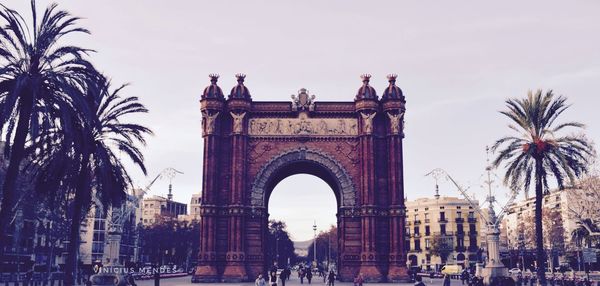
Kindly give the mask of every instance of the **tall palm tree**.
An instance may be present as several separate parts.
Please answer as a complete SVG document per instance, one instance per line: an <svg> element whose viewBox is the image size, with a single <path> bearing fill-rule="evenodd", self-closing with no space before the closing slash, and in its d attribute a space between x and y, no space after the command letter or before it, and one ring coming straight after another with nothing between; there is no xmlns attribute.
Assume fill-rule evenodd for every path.
<svg viewBox="0 0 600 286"><path fill-rule="evenodd" d="M0 126L6 145L4 155L10 160L2 187L2 200L0 206L0 233L4 234L10 219L12 210L16 208L19 195L16 189L16 183L20 170L21 163L26 156L25 150L28 140L33 140L44 130L60 128L68 113L59 111L70 109L73 105L73 101L82 96L82 86L90 77L94 78L97 73L93 67L85 58L90 50L70 45L61 45L63 37L76 33L89 33L86 29L76 26L79 18L71 16L68 12L59 10L55 4L49 5L39 20L37 15L35 1L31 0L33 25L29 25L19 13L0 4ZM0 257L2 257L6 243L4 235L0 235Z"/></svg>
<svg viewBox="0 0 600 286"><path fill-rule="evenodd" d="M555 123L556 119L570 106L566 104L566 98L561 96L555 97L551 90L543 94L539 89L534 95L531 91L525 99L510 99L505 102L508 110L500 112L513 121L508 127L517 134L504 137L496 141L492 149L499 152L493 163L496 168L503 163L506 168L504 183L508 185L515 190L522 188L527 193L533 177L535 181L535 223L537 274L539 281L546 286L544 260L542 221L542 201L543 195L549 192L548 181L554 178L559 188L563 190L566 179L572 183L588 170L588 161L593 152L591 144L581 137L571 135L559 136L559 132L569 127L580 129L585 126L577 122Z"/></svg>
<svg viewBox="0 0 600 286"><path fill-rule="evenodd" d="M144 136L153 134L150 129L139 124L128 122L123 122L124 117L141 113L149 112L139 101L138 97L123 97L119 95L125 84L111 91L109 81L101 79L96 86L90 87L87 97L87 113L83 113L86 124L82 131L82 136L75 145L76 157L80 159L80 168L79 179L76 184L73 218L69 240L77 243L70 243L68 252L70 259L66 269L74 270L77 262L77 252L79 248L79 231L81 219L85 214L80 211L86 209L90 202L90 194L95 194L106 210L113 206L119 206L126 198L126 191L134 186L121 157L122 155L138 166L145 175L147 171L144 162L144 157L138 145L146 145Z"/></svg>
<svg viewBox="0 0 600 286"><path fill-rule="evenodd" d="M87 84L85 100L76 103L83 106L75 106L79 113L74 113L68 124L62 127L70 132L45 132L43 136L48 137L36 141L35 148L38 160L36 160L39 171L37 186L51 186L40 191L52 191L56 186L74 194L70 217L71 223L69 238L65 285L73 285L80 241L80 227L94 196L101 202L103 209L108 210L112 206L119 206L126 198L126 190L132 187L132 182L121 158L122 154L136 165L146 174L143 155L137 144L145 145L145 135L152 135L151 130L139 124L123 122L123 117L149 111L139 101L137 97L121 97L119 94L125 85L113 90L110 87L110 82L103 77Z"/></svg>

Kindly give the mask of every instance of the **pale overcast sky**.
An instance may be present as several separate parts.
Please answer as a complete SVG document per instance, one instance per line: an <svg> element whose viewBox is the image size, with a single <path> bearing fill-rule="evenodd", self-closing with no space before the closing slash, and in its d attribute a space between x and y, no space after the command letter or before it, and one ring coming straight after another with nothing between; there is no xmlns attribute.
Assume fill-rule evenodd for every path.
<svg viewBox="0 0 600 286"><path fill-rule="evenodd" d="M405 186L408 199L433 195L433 180L423 175L437 167L442 167L474 192L478 192L485 161L485 146L508 132L507 121L496 111L503 110L505 98L525 96L529 89L551 89L568 97L572 107L564 116L564 120L577 120L587 124L587 135L597 142L600 137L600 94L600 1L441 1L435 2L405 1L59 1L59 7L85 19L79 23L91 30L93 35L71 38L79 45L97 50L92 61L118 83L133 83L123 92L141 98L151 112L141 120L156 132L145 153L151 178L168 166L185 172L174 180L175 199L189 203L191 193L200 193L202 157L201 118L198 101L203 88L209 84L207 75L213 71L222 75L219 84L227 93L235 83L234 73L247 73L246 84L255 100L289 100L289 95L304 87L316 94L318 101L352 100L361 84L359 75L367 72L373 75L371 83L380 93L387 84L385 74L395 73L407 99L405 153ZM316 178L303 175L288 178L278 186L271 202L272 217L286 219L295 239L311 238L313 217L324 228L335 221L334 199L324 183ZM28 0L2 1L29 16ZM166 194L168 182L161 181L152 188L151 194ZM444 183L441 194L459 196L450 185ZM297 187L323 191L309 198ZM138 184L142 186L151 180L135 172ZM304 216L290 215L289 210L304 211ZM315 201L329 203L330 207L315 205ZM48 2L39 0L39 6L44 7Z"/></svg>

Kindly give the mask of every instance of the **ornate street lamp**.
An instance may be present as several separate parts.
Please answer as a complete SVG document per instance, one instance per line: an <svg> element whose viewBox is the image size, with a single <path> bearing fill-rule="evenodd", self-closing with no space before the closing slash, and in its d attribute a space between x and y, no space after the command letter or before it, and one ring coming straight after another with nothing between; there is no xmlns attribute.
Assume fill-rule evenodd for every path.
<svg viewBox="0 0 600 286"><path fill-rule="evenodd" d="M507 211L509 205L513 203L516 198L518 193L514 190L511 191L511 195L507 203L501 207L498 216L493 209L496 201L492 191L492 170L488 157L486 169L487 178L484 182L487 186L488 194L485 201L489 204L487 217L483 212L478 204L477 205L466 192L467 190L460 186L445 170L438 168L431 171L426 176L430 175L436 179L436 183L441 178L448 180L454 185L467 201L479 214L484 221L487 227L487 246L488 254L486 266L483 272L484 279L489 283L491 277L497 277L508 276L507 268L501 263L499 246L500 234L499 225ZM486 153L490 149L486 147Z"/></svg>

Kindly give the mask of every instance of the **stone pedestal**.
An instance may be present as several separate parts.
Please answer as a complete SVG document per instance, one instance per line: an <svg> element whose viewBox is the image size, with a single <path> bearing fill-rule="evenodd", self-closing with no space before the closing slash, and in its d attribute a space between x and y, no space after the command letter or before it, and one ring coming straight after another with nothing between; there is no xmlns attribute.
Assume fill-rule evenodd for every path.
<svg viewBox="0 0 600 286"><path fill-rule="evenodd" d="M410 282L410 278L408 272L408 270L406 266L393 266L393 265L389 267L388 274L387 278L388 282L401 283L406 283Z"/></svg>
<svg viewBox="0 0 600 286"><path fill-rule="evenodd" d="M500 259L499 248L499 240L500 232L497 227L493 226L489 226L488 231L487 237L488 253L488 257L486 267L482 269L482 276L484 279L484 284L489 285L492 278L497 277L503 277L508 276L508 270L502 263Z"/></svg>
<svg viewBox="0 0 600 286"><path fill-rule="evenodd" d="M381 272L377 266L375 265L362 265L359 271L359 275L362 274L362 276L365 282L382 282L382 278L383 276Z"/></svg>
<svg viewBox="0 0 600 286"><path fill-rule="evenodd" d="M194 273L192 277L192 283L212 283L219 282L217 270L215 266L209 265L200 265L202 266L197 266Z"/></svg>

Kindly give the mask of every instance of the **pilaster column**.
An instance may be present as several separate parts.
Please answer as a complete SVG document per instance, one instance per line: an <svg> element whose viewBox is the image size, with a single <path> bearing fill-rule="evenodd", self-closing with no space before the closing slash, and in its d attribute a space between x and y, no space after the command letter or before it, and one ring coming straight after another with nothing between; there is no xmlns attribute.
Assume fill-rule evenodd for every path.
<svg viewBox="0 0 600 286"><path fill-rule="evenodd" d="M244 208L246 185L246 158L247 134L246 130L247 114L250 107L250 101L243 99L230 99L227 104L231 121L231 140L232 144L231 161L231 173L229 205L228 240L228 250L226 254L226 264L223 276L223 282L239 282L248 280L245 262L246 257L245 248L245 206Z"/></svg>
<svg viewBox="0 0 600 286"><path fill-rule="evenodd" d="M376 99L362 99L356 101L356 109L359 115L359 141L361 162L360 163L360 195L361 235L362 246L361 255L361 263L360 272L365 280L378 282L382 280L382 273L378 266L379 257L376 245L376 217L378 214L378 207L376 203L375 158L375 140L373 135L375 131L375 118L377 114L378 106Z"/></svg>
<svg viewBox="0 0 600 286"><path fill-rule="evenodd" d="M386 133L388 162L387 163L388 190L390 199L389 212L390 231L389 238L390 243L389 254L389 258L388 281L395 282L405 281L409 280L406 263L405 236L405 210L404 203L403 152L402 140L404 136L403 131L404 119L404 103L399 100L391 100L383 103L383 108L386 115Z"/></svg>
<svg viewBox="0 0 600 286"><path fill-rule="evenodd" d="M223 107L223 100L216 98L206 98L201 100L202 122L202 133L204 141L202 192L200 212L200 231L201 235L198 262L198 266L192 278L193 282L218 282L216 243L216 228L218 212L217 198L218 188L218 178L219 170L218 157L221 142L219 133L220 129L220 119L222 115Z"/></svg>

